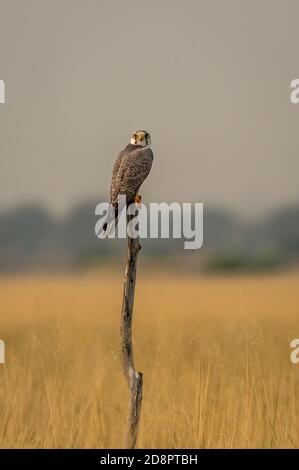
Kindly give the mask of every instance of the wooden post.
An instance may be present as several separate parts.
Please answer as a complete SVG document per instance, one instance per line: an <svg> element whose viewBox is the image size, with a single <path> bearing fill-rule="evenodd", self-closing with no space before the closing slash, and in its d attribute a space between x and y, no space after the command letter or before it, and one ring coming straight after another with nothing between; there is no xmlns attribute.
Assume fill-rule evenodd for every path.
<svg viewBox="0 0 299 470"><path fill-rule="evenodd" d="M136 277L137 259L138 253L141 248L138 238L135 239L128 237L128 247L124 283L123 302L121 316L121 337L122 363L124 374L129 386L130 394L130 402L128 420L128 425L126 437L126 448L133 449L136 447L139 420L140 416L142 396L142 387L143 379L142 374L135 369L134 365L132 339L132 320Z"/></svg>

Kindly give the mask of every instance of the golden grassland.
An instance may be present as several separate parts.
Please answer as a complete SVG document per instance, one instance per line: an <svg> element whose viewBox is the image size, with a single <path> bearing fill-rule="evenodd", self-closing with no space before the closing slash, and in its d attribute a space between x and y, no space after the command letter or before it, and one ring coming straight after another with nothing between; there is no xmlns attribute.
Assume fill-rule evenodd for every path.
<svg viewBox="0 0 299 470"><path fill-rule="evenodd" d="M299 274L285 274L269 276L215 277L188 277L162 274L143 276L140 271L136 292L133 335L136 367L144 373L144 392L138 446L149 448L161 447L174 448L299 447L299 367L290 363L290 341L299 336L298 308ZM94 275L60 276L28 276L0 279L0 338L6 342L6 364L0 364L0 446L7 448L44 448L123 447L128 403L128 390L122 374L119 349L119 316L122 294L122 275L102 271Z"/></svg>

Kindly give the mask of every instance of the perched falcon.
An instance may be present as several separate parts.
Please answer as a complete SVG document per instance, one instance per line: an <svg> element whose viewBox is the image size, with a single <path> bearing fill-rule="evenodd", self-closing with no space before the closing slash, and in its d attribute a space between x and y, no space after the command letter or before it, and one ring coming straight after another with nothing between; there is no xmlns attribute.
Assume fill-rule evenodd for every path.
<svg viewBox="0 0 299 470"><path fill-rule="evenodd" d="M130 143L120 152L114 165L110 193L110 206L105 220L103 224L103 230L106 237L115 229L117 222L119 216L124 207L118 206L118 195L125 195L127 206L133 202L140 202L141 198L138 194L139 188L148 175L151 169L153 160L153 153L150 147L151 143L151 138L149 133L144 130L138 130L132 135Z"/></svg>

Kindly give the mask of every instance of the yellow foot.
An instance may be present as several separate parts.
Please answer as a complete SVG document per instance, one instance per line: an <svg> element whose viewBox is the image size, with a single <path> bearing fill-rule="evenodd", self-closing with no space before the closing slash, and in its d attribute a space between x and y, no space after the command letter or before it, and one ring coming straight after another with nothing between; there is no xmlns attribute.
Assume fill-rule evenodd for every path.
<svg viewBox="0 0 299 470"><path fill-rule="evenodd" d="M140 204L142 200L142 196L139 194L140 195L136 195L134 200L135 204Z"/></svg>

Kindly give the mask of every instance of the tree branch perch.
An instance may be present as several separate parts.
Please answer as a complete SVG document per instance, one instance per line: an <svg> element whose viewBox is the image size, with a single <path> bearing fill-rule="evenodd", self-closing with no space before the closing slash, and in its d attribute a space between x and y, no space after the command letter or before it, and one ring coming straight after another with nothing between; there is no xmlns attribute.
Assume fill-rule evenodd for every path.
<svg viewBox="0 0 299 470"><path fill-rule="evenodd" d="M123 300L121 316L121 337L122 363L124 374L130 390L130 403L128 419L128 425L126 437L126 447L132 449L136 447L138 428L141 408L142 396L142 390L143 378L142 373L137 371L134 366L132 339L132 324L134 297L136 279L137 259L138 254L141 248L138 238L135 239L128 237L128 243L126 267L124 282Z"/></svg>

